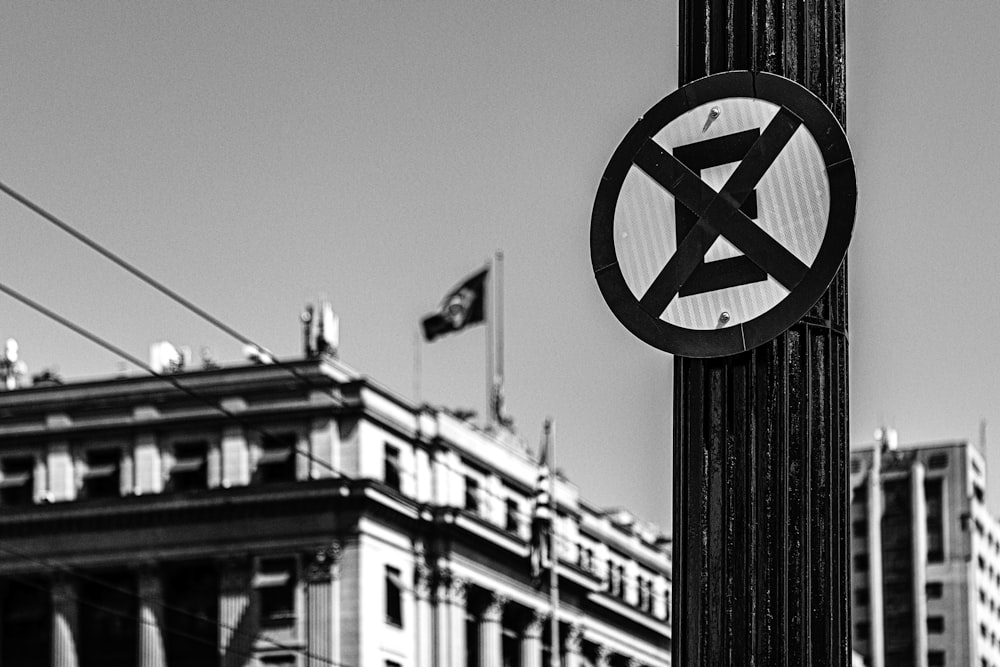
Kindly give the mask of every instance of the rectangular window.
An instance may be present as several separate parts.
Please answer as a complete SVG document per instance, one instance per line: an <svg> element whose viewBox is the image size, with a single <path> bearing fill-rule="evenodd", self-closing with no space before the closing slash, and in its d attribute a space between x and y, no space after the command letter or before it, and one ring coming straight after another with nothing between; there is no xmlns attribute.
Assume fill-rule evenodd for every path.
<svg viewBox="0 0 1000 667"><path fill-rule="evenodd" d="M386 443L384 450L384 481L387 486L397 491L401 491L400 456L400 449Z"/></svg>
<svg viewBox="0 0 1000 667"><path fill-rule="evenodd" d="M928 667L945 667L946 663L946 655L944 651L936 650L928 651L927 658L927 663Z"/></svg>
<svg viewBox="0 0 1000 667"><path fill-rule="evenodd" d="M859 588L854 591L855 606L864 607L869 606L870 598L870 592L868 588Z"/></svg>
<svg viewBox="0 0 1000 667"><path fill-rule="evenodd" d="M940 616L927 616L927 629L929 633L938 634L944 633L945 627L944 617Z"/></svg>
<svg viewBox="0 0 1000 667"><path fill-rule="evenodd" d="M34 499L34 472L35 460L32 456L7 457L0 462L0 506L20 506L32 504Z"/></svg>
<svg viewBox="0 0 1000 667"><path fill-rule="evenodd" d="M854 555L853 559L855 571L860 572L867 572L869 567L869 561L867 553L863 553Z"/></svg>
<svg viewBox="0 0 1000 667"><path fill-rule="evenodd" d="M86 499L119 497L121 493L121 450L117 448L89 449L85 455L86 470L83 477L82 497Z"/></svg>
<svg viewBox="0 0 1000 667"><path fill-rule="evenodd" d="M480 490L478 480L469 476L465 476L465 491L464 508L469 511L478 513L480 506Z"/></svg>
<svg viewBox="0 0 1000 667"><path fill-rule="evenodd" d="M852 502L859 504L863 504L867 503L868 497L868 486L865 481L855 488Z"/></svg>
<svg viewBox="0 0 1000 667"><path fill-rule="evenodd" d="M621 572L617 564L609 560L608 566L609 576L609 591L612 596L620 597L622 593L622 581Z"/></svg>
<svg viewBox="0 0 1000 667"><path fill-rule="evenodd" d="M861 641L868 641L870 634L870 627L869 622L857 622L854 627L854 640Z"/></svg>
<svg viewBox="0 0 1000 667"><path fill-rule="evenodd" d="M398 627L403 627L402 596L403 584L400 570L390 566L386 566L385 573L385 604L386 622L391 625Z"/></svg>
<svg viewBox="0 0 1000 667"><path fill-rule="evenodd" d="M857 537L863 538L867 536L868 526L867 520L861 519L855 520L852 524L852 536Z"/></svg>
<svg viewBox="0 0 1000 667"><path fill-rule="evenodd" d="M941 478L925 480L924 487L926 502L927 551L928 562L942 562L944 558L944 528L943 505L943 482Z"/></svg>
<svg viewBox="0 0 1000 667"><path fill-rule="evenodd" d="M925 586L926 597L929 599L940 599L943 595L943 582L928 582Z"/></svg>
<svg viewBox="0 0 1000 667"><path fill-rule="evenodd" d="M260 661L262 667L295 667L297 663L295 655L285 654L279 654L275 655L261 656Z"/></svg>
<svg viewBox="0 0 1000 667"><path fill-rule="evenodd" d="M948 467L948 455L945 453L932 454L928 459L928 469L943 469Z"/></svg>
<svg viewBox="0 0 1000 667"><path fill-rule="evenodd" d="M648 578L640 576L638 580L639 598L639 606L640 610L647 613L651 611L652 602L651 587L652 582Z"/></svg>
<svg viewBox="0 0 1000 667"><path fill-rule="evenodd" d="M256 482L263 483L287 482L296 480L296 461L295 450L297 443L297 436L294 432L275 435L263 435L261 442L261 455L257 463L256 476Z"/></svg>
<svg viewBox="0 0 1000 667"><path fill-rule="evenodd" d="M520 522L518 517L519 511L518 503L515 499L509 498L506 501L506 515L505 528L507 531L516 533L518 531Z"/></svg>
<svg viewBox="0 0 1000 667"><path fill-rule="evenodd" d="M172 491L184 491L208 488L208 443L204 441L177 442L173 448L174 462L171 468L168 488Z"/></svg>
<svg viewBox="0 0 1000 667"><path fill-rule="evenodd" d="M261 628L273 629L294 627L296 616L296 603L297 563L294 557L260 559L253 586L258 593Z"/></svg>

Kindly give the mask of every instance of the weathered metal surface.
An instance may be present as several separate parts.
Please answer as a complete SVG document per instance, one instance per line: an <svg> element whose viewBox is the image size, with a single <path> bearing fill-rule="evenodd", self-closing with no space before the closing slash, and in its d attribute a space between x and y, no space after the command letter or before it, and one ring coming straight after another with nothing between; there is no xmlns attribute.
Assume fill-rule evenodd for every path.
<svg viewBox="0 0 1000 667"><path fill-rule="evenodd" d="M790 666L850 665L849 568L847 533L848 398L847 271L844 264L826 293L803 319L773 341L747 353L715 359L675 358L674 448L674 553L673 664L688 667L727 665ZM773 72L799 81L827 103L843 125L846 113L844 0L680 0L680 83L732 68Z"/></svg>

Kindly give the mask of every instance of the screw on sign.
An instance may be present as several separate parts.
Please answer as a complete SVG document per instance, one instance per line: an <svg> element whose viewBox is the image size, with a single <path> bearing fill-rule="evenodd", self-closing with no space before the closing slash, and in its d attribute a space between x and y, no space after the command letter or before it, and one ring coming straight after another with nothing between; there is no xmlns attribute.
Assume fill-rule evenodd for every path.
<svg viewBox="0 0 1000 667"><path fill-rule="evenodd" d="M591 251L593 267L601 292L617 318L637 337L661 350L688 357L714 357L739 353L771 340L808 312L832 281L844 258L853 227L857 194L854 165L844 131L828 108L808 90L788 79L768 73L726 72L694 81L661 100L634 125L612 156L598 189L591 226Z"/></svg>

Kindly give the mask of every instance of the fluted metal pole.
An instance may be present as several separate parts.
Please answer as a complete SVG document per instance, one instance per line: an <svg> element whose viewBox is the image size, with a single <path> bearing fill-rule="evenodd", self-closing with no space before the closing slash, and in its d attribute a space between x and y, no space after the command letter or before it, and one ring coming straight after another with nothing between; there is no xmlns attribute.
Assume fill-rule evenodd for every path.
<svg viewBox="0 0 1000 667"><path fill-rule="evenodd" d="M717 359L676 358L674 376L674 516L672 664L690 667L728 665L809 666L850 665L850 628L847 523L848 403L847 276L845 263L823 297L804 318L774 340L749 352ZM727 70L768 71L796 80L815 93L845 122L844 0L680 0L680 83Z"/></svg>

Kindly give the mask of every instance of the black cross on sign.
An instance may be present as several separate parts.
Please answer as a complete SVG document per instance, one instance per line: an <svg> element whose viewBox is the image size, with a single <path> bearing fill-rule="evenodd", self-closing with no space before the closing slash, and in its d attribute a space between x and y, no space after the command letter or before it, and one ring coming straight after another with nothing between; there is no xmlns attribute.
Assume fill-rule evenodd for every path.
<svg viewBox="0 0 1000 667"><path fill-rule="evenodd" d="M650 138L633 158L635 164L675 197L677 201L698 217L697 222L678 244L677 250L657 276L640 300L643 309L657 318L698 271L705 271L704 255L719 236L723 236L764 272L772 276L790 292L798 285L809 268L782 245L752 221L742 208L760 180L801 124L801 119L783 107L746 152L741 161L722 189L717 193L676 156L666 152ZM725 280L725 286L745 284L751 280L736 282ZM719 138L738 142L737 134Z"/></svg>
<svg viewBox="0 0 1000 667"><path fill-rule="evenodd" d="M616 317L638 338L666 352L692 357L718 357L751 349L775 337L804 315L826 290L843 261L853 228L857 192L853 161L842 127L827 107L808 90L788 79L768 73L728 72L697 80L668 95L638 120L616 149L598 187L591 224L591 260L599 288ZM768 103L774 115L763 129L735 121L739 131L698 141L689 121L694 120L699 130L710 105L738 109L759 108L759 101ZM808 133L796 137L795 156L807 143L814 158L781 160L778 176L767 181L769 223L782 230L781 238L809 238L808 265L755 221L758 216L757 188L796 133ZM649 206L635 199L637 190L630 189L628 206L618 207L624 183L633 170L641 171L673 197L673 219L656 220L660 204ZM627 281L618 257L637 263L663 252L657 226L673 223L677 244L646 288ZM738 317L720 317L717 327L706 323L706 317L719 317L713 310L731 297L709 293L739 286ZM689 142L666 150L652 138L683 115L700 114L673 127ZM704 170L732 163L738 163L718 192L701 178ZM742 254L706 262L706 254L721 236ZM677 310L668 308L677 298L698 297ZM812 202L808 219L802 217L796 207L802 202ZM631 266L630 276L648 270L648 265ZM616 214L626 227L616 234ZM774 292L771 279L788 291ZM641 232L627 239L629 229ZM817 194L815 187L829 189Z"/></svg>

